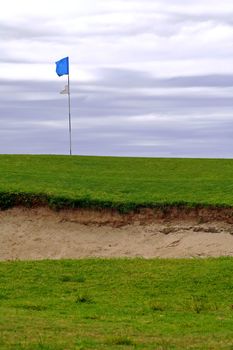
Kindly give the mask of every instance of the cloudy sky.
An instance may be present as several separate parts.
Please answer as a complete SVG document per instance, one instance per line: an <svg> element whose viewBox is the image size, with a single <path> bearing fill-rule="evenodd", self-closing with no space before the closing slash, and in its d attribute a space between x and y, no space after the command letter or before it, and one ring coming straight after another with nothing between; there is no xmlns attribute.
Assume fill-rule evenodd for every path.
<svg viewBox="0 0 233 350"><path fill-rule="evenodd" d="M42 0L38 1L24 0L7 0L0 14L0 153L68 154L69 150L67 96L59 94L66 83L67 76L57 77L54 62L68 55L70 59L71 100L73 153L83 155L99 155L165 157L204 157L233 158L233 0L227 0L169 0L65 0Z"/></svg>

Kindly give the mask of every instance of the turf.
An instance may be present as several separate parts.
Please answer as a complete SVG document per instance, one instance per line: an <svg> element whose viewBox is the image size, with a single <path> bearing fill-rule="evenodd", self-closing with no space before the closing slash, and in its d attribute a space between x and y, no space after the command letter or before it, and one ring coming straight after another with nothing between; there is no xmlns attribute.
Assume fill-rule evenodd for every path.
<svg viewBox="0 0 233 350"><path fill-rule="evenodd" d="M120 349L167 350L190 349L233 350L232 330L233 326L233 258L219 258L217 259L191 260L147 260L139 259L127 260L123 259L109 260L100 259L29 262L0 262L0 349L43 350Z"/></svg>
<svg viewBox="0 0 233 350"><path fill-rule="evenodd" d="M18 155L0 155L0 207L8 207L14 205L17 201L30 206L33 202L45 202L52 206L95 207L110 207L122 210L128 210L143 206L152 207L167 205L184 205L195 206L199 205L226 206L233 206L233 160L221 159L184 159L134 158L70 156L40 156Z"/></svg>

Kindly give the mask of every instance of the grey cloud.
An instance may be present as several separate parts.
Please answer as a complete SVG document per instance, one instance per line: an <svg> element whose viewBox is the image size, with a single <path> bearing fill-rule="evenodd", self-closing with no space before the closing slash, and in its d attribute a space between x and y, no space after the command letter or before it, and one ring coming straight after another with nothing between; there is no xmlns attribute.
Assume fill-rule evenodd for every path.
<svg viewBox="0 0 233 350"><path fill-rule="evenodd" d="M233 108L233 99L228 96L208 96L208 90L206 96L203 91L203 96L195 95L184 96L179 92L179 88L192 87L233 87L233 76L215 75L192 77L180 77L169 79L155 79L142 72L137 72L117 69L115 70L104 70L103 78L96 82L86 84L73 82L72 87L72 107L75 113L80 113L84 116L88 117L103 116L114 116L123 115L128 116L141 115L161 112L176 115L180 113L200 111L204 109L214 110L229 109ZM60 84L56 82L45 82L19 81L13 82L5 80L1 82L0 87L3 92L2 97L1 109L10 105L11 109L15 109L14 113L18 115L24 111L25 115L33 110L35 114L43 112L47 117L53 118L51 110L57 118L57 110L59 111L65 103L65 98L59 94ZM151 93L147 94L143 89L155 88L159 92L161 87L166 89L158 95ZM17 100L17 93L23 93L32 94L32 99ZM165 90L172 88L174 90L172 94L167 95ZM3 101L4 92L6 97Z"/></svg>
<svg viewBox="0 0 233 350"><path fill-rule="evenodd" d="M212 22L216 24L224 24L233 25L233 12L226 11L228 12L224 13L207 13L199 14L201 13L193 14L188 13L184 14L172 13L168 11L167 13L173 21L181 24L184 23L195 23Z"/></svg>
<svg viewBox="0 0 233 350"><path fill-rule="evenodd" d="M132 70L126 69L116 69L107 68L99 70L101 78L97 84L102 85L124 87L133 87L131 88L140 87L150 88L154 87L156 88L191 87L229 87L233 86L233 75L227 74L214 74L204 75L188 76L184 76L169 78L155 78L148 73L141 71Z"/></svg>
<svg viewBox="0 0 233 350"><path fill-rule="evenodd" d="M34 18L29 19L31 20L25 20L24 22L20 22L16 24L2 23L0 25L0 35L1 39L8 40L19 40L23 39L28 40L28 39L47 40L48 36L53 37L59 35L59 28L52 27L49 20L43 21L43 25L40 19Z"/></svg>
<svg viewBox="0 0 233 350"><path fill-rule="evenodd" d="M181 77L156 81L142 72L132 72L113 70L106 70L107 74L96 84L73 84L72 107L73 136L74 152L80 154L99 154L151 156L217 156L233 156L229 148L232 137L233 122L230 117L233 109L233 102L232 98L222 96L206 97L174 95L151 96L140 90L121 93L121 88L129 81L133 87L139 80L138 87L155 86L175 87L179 90L180 86L210 86L211 82L217 86L232 86L232 77L229 81L222 76L194 77L194 83L191 77ZM0 153L68 153L68 135L67 104L66 97L58 94L59 83L53 82L18 81L14 82L5 80L1 82L0 87L3 91L7 87L7 94L1 96L0 117L0 122L3 126L0 131ZM31 91L39 96L32 100L16 100L14 94ZM52 97L38 99L42 91ZM87 100L81 101L80 96L88 95ZM118 90L111 89L114 85ZM8 98L11 91L12 99Z"/></svg>

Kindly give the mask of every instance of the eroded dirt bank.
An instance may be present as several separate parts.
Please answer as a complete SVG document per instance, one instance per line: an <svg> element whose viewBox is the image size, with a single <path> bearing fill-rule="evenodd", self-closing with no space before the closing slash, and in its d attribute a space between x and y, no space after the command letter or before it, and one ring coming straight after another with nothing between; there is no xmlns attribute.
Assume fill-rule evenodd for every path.
<svg viewBox="0 0 233 350"><path fill-rule="evenodd" d="M53 211L47 208L40 208L28 209L19 207L0 212L0 260L31 259L48 259L95 257L142 257L146 258L161 257L196 257L219 256L233 256L233 209L183 209L173 208L166 211L145 209L137 213L122 215L113 211L71 210Z"/></svg>

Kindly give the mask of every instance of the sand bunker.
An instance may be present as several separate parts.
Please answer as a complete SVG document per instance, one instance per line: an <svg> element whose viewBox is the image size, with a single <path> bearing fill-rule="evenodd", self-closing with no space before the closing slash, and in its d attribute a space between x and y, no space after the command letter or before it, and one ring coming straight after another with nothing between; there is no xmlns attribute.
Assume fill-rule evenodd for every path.
<svg viewBox="0 0 233 350"><path fill-rule="evenodd" d="M36 208L32 209L20 208L15 208L5 211L0 211L0 260L13 260L50 259L98 257L135 257L152 258L156 257L167 258L222 256L233 256L233 224L219 221L210 221L204 222L199 218L165 219L161 220L157 219L142 220L142 215L128 216L123 217L116 213L106 212L97 212L88 210L64 211L55 212L47 208Z"/></svg>

